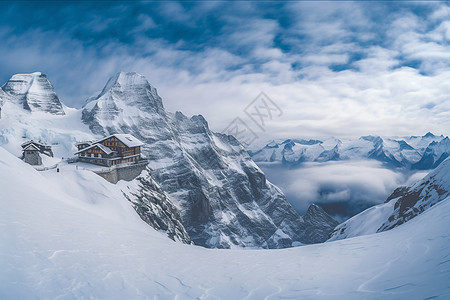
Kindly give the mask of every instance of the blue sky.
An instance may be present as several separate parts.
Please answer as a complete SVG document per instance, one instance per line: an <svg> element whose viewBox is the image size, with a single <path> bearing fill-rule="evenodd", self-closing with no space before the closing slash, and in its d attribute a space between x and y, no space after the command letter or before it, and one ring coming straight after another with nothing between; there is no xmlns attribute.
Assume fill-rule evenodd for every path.
<svg viewBox="0 0 450 300"><path fill-rule="evenodd" d="M158 89L168 111L182 110L186 115L203 114L213 129L219 132L237 116L252 126L243 109L263 90L283 111L283 115L270 121L264 130L253 127L261 141L274 137L356 136L370 134L391 135L424 134L428 131L447 135L450 124L450 9L446 3L392 2L223 2L202 1L192 2L69 2L65 3L32 1L0 3L0 82L5 83L12 74L39 71L46 73L64 104L80 108L87 98L103 87L109 77L120 71L136 71L144 75Z"/></svg>

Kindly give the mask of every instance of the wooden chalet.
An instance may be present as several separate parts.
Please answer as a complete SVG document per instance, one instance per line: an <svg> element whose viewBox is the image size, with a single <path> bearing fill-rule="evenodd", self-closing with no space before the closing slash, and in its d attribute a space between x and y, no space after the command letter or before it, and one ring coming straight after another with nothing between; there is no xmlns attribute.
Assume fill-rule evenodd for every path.
<svg viewBox="0 0 450 300"><path fill-rule="evenodd" d="M78 151L74 154L78 155L78 161L90 163L105 166L112 166L120 164L138 162L142 160L141 153L141 147L143 144L140 140L129 134L115 134L97 141L91 142L80 142L76 144Z"/></svg>

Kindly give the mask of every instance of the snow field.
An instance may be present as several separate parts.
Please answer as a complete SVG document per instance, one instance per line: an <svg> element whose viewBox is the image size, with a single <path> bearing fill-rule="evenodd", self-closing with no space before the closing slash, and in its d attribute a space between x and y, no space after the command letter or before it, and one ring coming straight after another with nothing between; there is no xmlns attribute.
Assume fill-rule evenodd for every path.
<svg viewBox="0 0 450 300"><path fill-rule="evenodd" d="M284 298L305 299L423 299L430 297L445 299L450 296L450 198L444 200L409 222L388 232L321 244L278 250L212 250L173 242L143 223L126 200L116 195L118 188L88 171L69 172L64 178L55 173L40 173L0 148L0 188L1 192L0 229L0 299L74 299L78 298L111 299L276 299Z"/></svg>

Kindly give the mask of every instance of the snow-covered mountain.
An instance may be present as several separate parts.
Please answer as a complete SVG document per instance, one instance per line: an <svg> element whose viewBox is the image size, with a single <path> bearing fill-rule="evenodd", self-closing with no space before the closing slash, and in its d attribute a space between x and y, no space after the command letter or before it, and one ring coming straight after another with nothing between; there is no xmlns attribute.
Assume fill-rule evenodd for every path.
<svg viewBox="0 0 450 300"><path fill-rule="evenodd" d="M19 105L22 94L9 93L7 97L2 94L0 99L3 103L0 124L0 145L18 157L21 153L20 143L31 139L52 145L56 157L70 157L76 150L74 146L76 141L91 140L114 133L131 133L146 143L142 150L150 162L148 172L134 181L135 188L133 193L124 192L126 198L130 200L141 218L154 228L163 230L170 236L186 242L192 240L195 244L210 247L229 248L235 246L273 248L289 247L293 245L322 242L335 225L335 221L325 217L323 211L314 209L304 218L297 214L279 189L266 180L265 176L252 160L240 143L233 137L211 132L205 119L201 115L188 118L178 111L174 114L166 112L155 88L142 76L136 73L122 73L111 78L101 92L90 100L81 111L64 107L65 114L56 114L27 109ZM47 104L41 103L41 107L50 107L54 97L41 98ZM29 75L20 75L19 78L41 78L40 72ZM310 232L318 228L317 235ZM13 76L9 83L13 82L17 76ZM55 94L52 88L47 94ZM33 99L28 92L28 99ZM317 220L313 219L317 212Z"/></svg>
<svg viewBox="0 0 450 300"><path fill-rule="evenodd" d="M439 202L447 198L450 194L450 159L447 159L421 180L411 186L397 188L387 199L385 203L370 208L362 212L336 227L332 233L330 240L335 240L362 235L385 231L396 227L414 218Z"/></svg>
<svg viewBox="0 0 450 300"><path fill-rule="evenodd" d="M338 241L287 249L257 250L240 250L208 249L174 242L151 228L141 220L120 192L130 184L121 181L114 186L91 172L65 168L59 172L38 172L0 147L0 299L270 299L446 299L450 296L449 273L450 239L450 198L445 199L409 222L390 231Z"/></svg>
<svg viewBox="0 0 450 300"><path fill-rule="evenodd" d="M414 169L425 170L430 169L434 169L450 155L450 139L447 137L439 141L432 141L427 147L420 160L411 167Z"/></svg>
<svg viewBox="0 0 450 300"><path fill-rule="evenodd" d="M169 194L180 210L183 223L195 244L210 247L228 248L235 246L275 248L291 246L293 242L302 243L313 243L322 241L323 237L317 240L307 235L308 225L293 209L279 189L266 180L265 176L248 155L240 143L234 137L211 132L206 121L202 116L185 117L180 111L174 114L166 112L155 88L150 85L144 77L136 73L119 73L108 81L101 93L83 108L83 120L95 134L104 135L115 133L129 133L135 135L146 143L143 151L148 158L152 176L165 192Z"/></svg>
<svg viewBox="0 0 450 300"><path fill-rule="evenodd" d="M9 102L19 106L28 111L40 111L58 115L64 115L65 113L62 105L51 84L48 80L45 74L38 72L30 74L15 74L5 85L1 87L0 96L0 105L5 102Z"/></svg>
<svg viewBox="0 0 450 300"><path fill-rule="evenodd" d="M255 162L276 162L284 164L288 166L294 166L304 162L321 162L343 160L359 160L372 159L380 161L388 167L395 168L418 169L423 170L436 168L450 153L450 141L448 137L440 136L436 136L431 133L421 136L397 137L363 136L358 139L340 139L332 138L323 140L314 140L292 139L281 141L272 141L263 148L249 152Z"/></svg>
<svg viewBox="0 0 450 300"><path fill-rule="evenodd" d="M81 122L81 111L72 108L64 107L64 114L52 114L47 111L31 110L25 109L22 105L18 105L22 96L17 94L14 100L13 94L4 95L0 93L0 100L3 104L1 107L0 130L0 145L16 156L20 156L22 152L21 144L26 141L30 140L39 141L51 145L56 158L57 157L71 157L76 150L75 143L79 141L96 139L88 127ZM47 98L49 102L54 98Z"/></svg>
<svg viewBox="0 0 450 300"><path fill-rule="evenodd" d="M65 114L54 114L49 111L29 110L18 104L21 95L16 95L16 100L11 93L6 98L0 94L0 102L3 102L2 113L0 120L0 145L6 149L16 157L20 157L22 153L21 143L30 140L40 141L51 145L55 157L51 158L43 155L44 166L51 166L57 164L63 172L67 167L71 172L64 172L64 176L58 176L53 179L64 180L60 185L66 187L69 194L82 198L90 198L89 194L101 195L106 198L110 197L129 200L141 218L154 228L163 232L172 239L187 243L191 242L190 238L182 224L179 212L171 200L148 175L148 171L144 171L138 178L121 189L111 188L110 184L94 174L90 174L90 179L94 184L87 183L85 171L80 171L82 180L72 174L75 167L70 167L60 160L64 157L71 157L76 150L75 143L79 141L96 139L95 137L86 125L81 122L81 111L64 106ZM25 189L37 179L23 175ZM36 74L18 76L27 78L41 75ZM46 101L53 101L54 97L47 97ZM50 107L51 105L43 104L42 107ZM74 189L74 185L78 185L79 189ZM52 89L49 94L55 93ZM16 74L13 78L17 78Z"/></svg>

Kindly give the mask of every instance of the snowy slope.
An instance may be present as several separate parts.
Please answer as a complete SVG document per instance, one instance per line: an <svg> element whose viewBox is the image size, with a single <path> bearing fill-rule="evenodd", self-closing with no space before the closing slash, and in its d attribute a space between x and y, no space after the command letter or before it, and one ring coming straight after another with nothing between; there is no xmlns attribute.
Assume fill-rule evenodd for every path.
<svg viewBox="0 0 450 300"><path fill-rule="evenodd" d="M93 140L97 137L81 121L82 111L63 106L65 113L60 113L49 110L28 109L22 105L23 101L40 100L40 108L51 108L55 99L59 100L50 83L45 76L40 73L14 75L0 91L0 99L3 95L2 117L0 119L0 145L17 157L22 156L21 145L24 141L35 140L51 146L54 154L54 158L42 155L43 166L38 169L45 167L55 167L57 163L62 170L76 168L69 168L62 158L72 157L76 150L75 143L78 141ZM136 211L149 225L166 233L170 238L179 240L188 243L192 242L180 220L179 211L146 171L133 183L128 183L134 187L127 186L123 187L126 193L126 199L121 191L114 188L104 194L129 200ZM84 184L72 171L54 179L67 181L60 186L73 187L75 181L79 186ZM98 183L98 189L102 188L106 182L92 173L92 182ZM36 91L40 85L45 85L40 94L36 96ZM101 192L92 187L93 192L101 194ZM72 193L68 188L67 193ZM3 92L4 88L8 93ZM117 192L116 196L113 192Z"/></svg>
<svg viewBox="0 0 450 300"><path fill-rule="evenodd" d="M324 241L322 236L317 240L307 232L313 229L297 214L279 189L266 180L265 175L251 159L242 145L234 137L212 132L209 128L207 121L201 116L186 117L180 112L172 113L166 112L155 88L149 84L145 77L136 73L127 73L121 72L109 80L100 94L83 108L83 120L95 134L104 135L115 133L131 133L146 143L142 151L148 158L152 177L173 200L180 210L183 223L195 244L212 248L251 247L276 248L288 247L296 243L312 243Z"/></svg>
<svg viewBox="0 0 450 300"><path fill-rule="evenodd" d="M114 189L114 185L105 184L98 194L71 188L69 193L61 186L54 172L51 176L43 175L0 148L0 204L0 299L7 299L175 299L278 299L282 298L301 299L448 299L450 295L449 271L450 243L450 197L442 201L408 223L387 232L328 243L280 250L227 250L209 249L172 242L140 220L126 200L102 195L109 189ZM91 172L71 174L81 180L94 178ZM26 177L28 184L23 184Z"/></svg>
<svg viewBox="0 0 450 300"><path fill-rule="evenodd" d="M421 180L409 187L401 187L395 190L388 198L385 203L372 207L355 216L336 227L332 233L330 240L335 240L385 231L403 224L416 217L437 203L447 198L450 194L450 159L447 159L438 167Z"/></svg>

